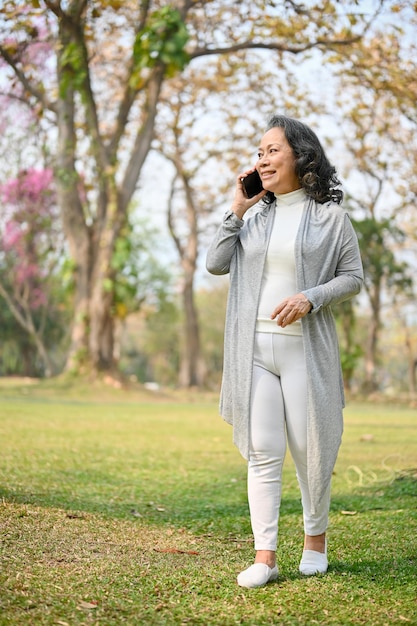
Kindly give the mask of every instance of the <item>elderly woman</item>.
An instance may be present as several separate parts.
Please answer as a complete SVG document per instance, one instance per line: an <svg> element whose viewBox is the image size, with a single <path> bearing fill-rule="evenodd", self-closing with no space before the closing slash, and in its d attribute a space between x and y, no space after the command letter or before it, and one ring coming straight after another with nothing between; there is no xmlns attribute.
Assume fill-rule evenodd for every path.
<svg viewBox="0 0 417 626"><path fill-rule="evenodd" d="M207 253L207 270L215 275L231 273L225 330L224 363L220 408L222 417L233 426L234 442L248 463L248 498L256 553L254 564L239 574L237 583L243 587L259 587L279 577L276 559L282 471L287 441L294 461L302 499L305 539L299 570L304 575L325 573L328 567L326 533L329 513L331 478L342 436L344 397L336 329L331 307L357 294L361 288L363 273L357 239L347 213L340 205L343 197L339 181L315 133L300 121L280 115L273 116L259 145L256 167L238 175L234 200ZM260 188L249 198L244 180L255 172L259 174ZM244 219L246 211L260 201L260 207L248 219Z"/></svg>

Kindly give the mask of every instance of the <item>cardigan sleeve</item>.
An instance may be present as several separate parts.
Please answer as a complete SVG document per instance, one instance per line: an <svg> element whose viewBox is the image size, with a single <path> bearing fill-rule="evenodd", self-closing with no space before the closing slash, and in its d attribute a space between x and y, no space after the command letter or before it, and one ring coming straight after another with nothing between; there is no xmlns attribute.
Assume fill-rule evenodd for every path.
<svg viewBox="0 0 417 626"><path fill-rule="evenodd" d="M231 260L235 252L236 246L238 243L240 231L244 224L244 221L237 217L233 211L227 211L219 228L207 252L206 265L208 272L215 275L221 275L229 273Z"/></svg>
<svg viewBox="0 0 417 626"><path fill-rule="evenodd" d="M326 306L336 304L352 297L360 291L363 281L363 271L359 247L357 237L347 213L344 217L343 235L334 276L322 284L316 286L302 291L302 292L312 304L311 314L316 313Z"/></svg>

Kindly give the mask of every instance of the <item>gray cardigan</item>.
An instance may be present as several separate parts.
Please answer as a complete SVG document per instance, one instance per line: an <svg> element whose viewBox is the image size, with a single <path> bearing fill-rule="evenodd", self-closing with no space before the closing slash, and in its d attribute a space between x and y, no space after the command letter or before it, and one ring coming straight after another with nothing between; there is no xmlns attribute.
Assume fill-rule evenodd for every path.
<svg viewBox="0 0 417 626"><path fill-rule="evenodd" d="M359 292L363 281L363 272L357 238L346 211L335 203L319 204L307 197L295 243L296 283L298 292L302 292L312 304L311 313L301 319L307 372L308 414L308 476L313 512L316 508L330 482L342 436L344 396L337 335L331 306L351 297ZM233 439L244 458L249 458L249 425L253 351L256 320L264 265L275 214L275 204L264 207L246 220L241 220L231 211L227 212L208 251L206 266L210 273L220 275L230 273L230 283L225 328L223 377L220 401L220 413L227 422L233 425Z"/></svg>

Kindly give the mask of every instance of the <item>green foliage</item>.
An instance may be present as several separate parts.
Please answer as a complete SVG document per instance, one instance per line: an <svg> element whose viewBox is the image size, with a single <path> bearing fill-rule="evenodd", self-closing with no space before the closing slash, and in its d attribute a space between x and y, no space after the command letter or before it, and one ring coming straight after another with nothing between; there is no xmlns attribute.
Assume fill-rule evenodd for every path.
<svg viewBox="0 0 417 626"><path fill-rule="evenodd" d="M159 301L158 305L145 306L137 321L134 316L127 322L120 368L125 375L134 375L140 382L153 381L164 386L174 386L178 378L180 333L180 312L174 299L167 297Z"/></svg>
<svg viewBox="0 0 417 626"><path fill-rule="evenodd" d="M345 376L350 380L357 366L360 359L363 355L363 349L359 344L354 344L349 350L342 344L340 347L340 355L342 370Z"/></svg>
<svg viewBox="0 0 417 626"><path fill-rule="evenodd" d="M59 85L60 97L64 99L68 89L70 87L82 94L84 85L87 77L87 69L85 63L84 53L82 47L77 43L73 41L68 43L62 52L60 59Z"/></svg>
<svg viewBox="0 0 417 626"><path fill-rule="evenodd" d="M160 251L157 229L151 227L147 221L134 217L132 213L130 219L126 224L116 242L111 264L115 276L114 280L108 279L104 287L110 291L114 291L114 300L115 314L119 319L123 319L130 313L138 311L145 301L158 307L160 303L166 300L169 291L172 278L170 272L157 256Z"/></svg>
<svg viewBox="0 0 417 626"><path fill-rule="evenodd" d="M75 185L79 185L79 174L75 171L71 171L67 169L63 168L57 168L55 171L56 180L57 178L63 187L69 188Z"/></svg>
<svg viewBox="0 0 417 626"><path fill-rule="evenodd" d="M71 287L61 280L61 275L49 277L49 300L47 309L43 311L33 311L32 315L35 326L44 328L43 341L45 348L53 361L56 371L60 371L63 367L66 356L68 337L68 329L71 317L71 307L70 303ZM20 326L11 313L8 307L3 305L0 309L0 376L18 376L41 377L45 375L44 365L39 357L38 350L33 340Z"/></svg>
<svg viewBox="0 0 417 626"><path fill-rule="evenodd" d="M220 283L216 288L212 288L208 290L199 290L196 294L196 302L198 310L201 338L201 345L205 362L208 370L208 385L219 388L223 366L223 350L224 328L228 287L229 283L227 279L224 281L219 281Z"/></svg>
<svg viewBox="0 0 417 626"><path fill-rule="evenodd" d="M152 68L156 65L162 63L165 67L165 75L170 78L177 72L183 70L189 61L189 56L184 49L189 37L186 26L179 11L168 5L153 12L149 18L145 27L137 34L133 50L135 65L135 70L132 75L131 83L135 87L140 80L141 69Z"/></svg>
<svg viewBox="0 0 417 626"><path fill-rule="evenodd" d="M363 348L357 337L356 328L356 320L354 304L353 300L348 300L341 303L333 309L335 317L339 337L340 351L340 357L344 381L346 388L350 389L352 379L360 359L363 355Z"/></svg>
<svg viewBox="0 0 417 626"><path fill-rule="evenodd" d="M377 219L372 216L361 220L352 220L357 233L365 274L365 286L369 289L380 284L382 280L386 280L386 286L400 291L408 292L412 286L412 280L408 272L408 264L404 261L397 260L391 243L403 241L405 234L389 219Z"/></svg>
<svg viewBox="0 0 417 626"><path fill-rule="evenodd" d="M0 376L16 375L29 376L35 376L41 374L41 369L37 360L37 351L35 346L26 333L23 333L21 328L7 306L0 306L0 343L1 347L0 356Z"/></svg>
<svg viewBox="0 0 417 626"><path fill-rule="evenodd" d="M5 209L5 226L3 235L0 239L0 269L2 294L0 303L5 305L0 311L0 344L2 348L0 359L0 374L23 374L29 376L51 375L54 362L58 368L62 365L62 355L70 317L69 294L71 287L60 272L65 264L65 249L60 229L53 178L51 169L27 169L19 172L19 176L2 186L2 198Z"/></svg>
<svg viewBox="0 0 417 626"><path fill-rule="evenodd" d="M105 287L114 294L114 314L121 322L131 315L132 323L128 320L125 326L123 347L119 367L123 374L136 376L139 381L156 380L162 384L172 384L177 376L178 364L178 329L176 325L178 310L172 299L172 274L166 263L158 230L150 225L148 219L139 217L132 212L130 219L117 239L111 265L115 277L106 281ZM136 324L138 316L132 315L139 312L139 320L146 319L144 327L137 331Z"/></svg>

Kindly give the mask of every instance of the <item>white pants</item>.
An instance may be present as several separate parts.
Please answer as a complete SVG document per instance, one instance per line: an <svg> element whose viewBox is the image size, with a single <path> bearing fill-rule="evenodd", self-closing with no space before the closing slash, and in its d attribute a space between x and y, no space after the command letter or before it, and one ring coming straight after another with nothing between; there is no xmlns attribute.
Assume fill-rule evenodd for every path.
<svg viewBox="0 0 417 626"><path fill-rule="evenodd" d="M314 536L324 533L327 527L330 502L330 486L316 514L311 514L310 497L307 478L307 391L305 362L302 337L274 333L256 333L251 396L250 438L250 454L248 466L248 494L251 522L255 543L255 550L276 550L278 541L278 523L281 498L282 472L287 440L296 468L297 477L301 491L305 534Z"/></svg>

